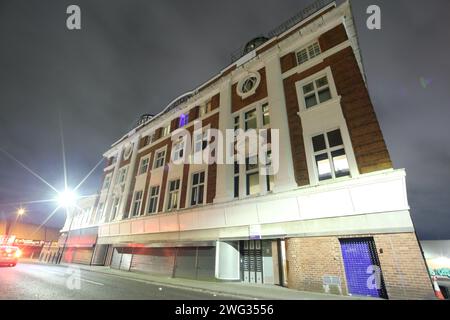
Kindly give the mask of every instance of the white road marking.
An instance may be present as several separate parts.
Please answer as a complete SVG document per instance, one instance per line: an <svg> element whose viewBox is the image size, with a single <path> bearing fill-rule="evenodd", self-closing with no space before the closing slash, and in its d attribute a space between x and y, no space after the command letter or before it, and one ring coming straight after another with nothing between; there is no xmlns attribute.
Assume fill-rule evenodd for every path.
<svg viewBox="0 0 450 320"><path fill-rule="evenodd" d="M103 285L105 284L97 282L85 279L80 278L82 279L79 280L86 282L97 285L101 286L105 286Z"/></svg>

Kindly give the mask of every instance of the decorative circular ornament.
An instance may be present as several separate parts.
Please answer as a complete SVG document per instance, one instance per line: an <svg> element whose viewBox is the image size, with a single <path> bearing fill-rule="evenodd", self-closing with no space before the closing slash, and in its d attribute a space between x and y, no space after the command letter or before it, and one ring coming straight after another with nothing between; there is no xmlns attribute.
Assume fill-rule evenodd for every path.
<svg viewBox="0 0 450 320"><path fill-rule="evenodd" d="M254 94L256 91L259 85L261 80L261 75L257 72L253 73L251 73L239 81L237 85L237 93L242 99L246 98Z"/></svg>
<svg viewBox="0 0 450 320"><path fill-rule="evenodd" d="M132 145L131 143L127 145L124 150L124 160L128 160L130 157L132 153Z"/></svg>

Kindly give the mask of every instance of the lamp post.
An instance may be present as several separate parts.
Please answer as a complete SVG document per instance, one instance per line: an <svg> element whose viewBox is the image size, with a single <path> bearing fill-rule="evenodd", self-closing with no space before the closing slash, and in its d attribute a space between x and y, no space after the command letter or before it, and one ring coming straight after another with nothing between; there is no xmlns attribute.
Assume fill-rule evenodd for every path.
<svg viewBox="0 0 450 320"><path fill-rule="evenodd" d="M66 189L65 191L58 194L58 198L57 200L60 207L64 207L66 209L67 215L67 216L71 218L69 226L62 250L58 255L56 263L59 264L61 263L62 257L67 246L68 239L70 235L70 233L75 215L73 214L73 210L72 210L75 205L76 199L77 198L74 192L70 190Z"/></svg>

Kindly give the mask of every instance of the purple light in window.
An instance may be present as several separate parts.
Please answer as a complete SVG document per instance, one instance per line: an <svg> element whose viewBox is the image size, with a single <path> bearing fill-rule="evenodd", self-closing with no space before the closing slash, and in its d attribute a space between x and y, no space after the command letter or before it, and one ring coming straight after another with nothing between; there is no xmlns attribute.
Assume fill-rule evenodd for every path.
<svg viewBox="0 0 450 320"><path fill-rule="evenodd" d="M188 115L186 114L181 114L179 120L179 127L182 127L186 125L188 121Z"/></svg>

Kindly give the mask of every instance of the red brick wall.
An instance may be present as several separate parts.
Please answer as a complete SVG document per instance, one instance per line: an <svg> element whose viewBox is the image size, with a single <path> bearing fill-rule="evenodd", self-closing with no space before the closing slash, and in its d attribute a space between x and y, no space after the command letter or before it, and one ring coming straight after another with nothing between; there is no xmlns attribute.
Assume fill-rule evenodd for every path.
<svg viewBox="0 0 450 320"><path fill-rule="evenodd" d="M284 86L289 127L295 174L296 181L299 186L309 185L301 121L297 114L299 110L299 105L295 83L316 73L327 67L331 68L337 91L342 98L341 103L342 109L348 128L358 167L360 173L365 173L392 168L392 163L372 104L369 95L352 49L349 47L327 58L322 62L307 70L284 79ZM346 40L345 28L341 26L320 36L320 42L324 49L328 49ZM291 53L280 59L284 72L295 66L295 55Z"/></svg>
<svg viewBox="0 0 450 320"><path fill-rule="evenodd" d="M399 233L395 234L359 235L349 237L373 237L377 250L383 277L389 299L429 299L434 297L429 276L415 234L411 233ZM335 236L321 237L293 238L286 240L286 250L288 265L288 287L306 291L323 292L323 276L327 275L340 276L343 294L347 295L346 279L339 238Z"/></svg>
<svg viewBox="0 0 450 320"><path fill-rule="evenodd" d="M247 106L264 98L267 97L267 88L265 68L261 68L258 72L260 73L261 79L260 83L254 94L244 99L239 96L236 89L238 83L234 83L232 86L232 112L236 112Z"/></svg>

